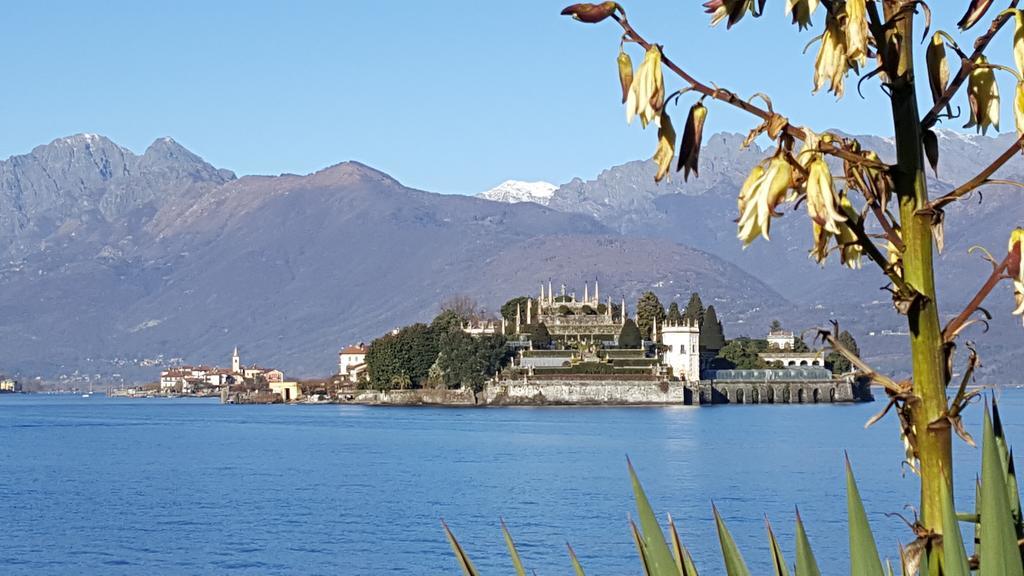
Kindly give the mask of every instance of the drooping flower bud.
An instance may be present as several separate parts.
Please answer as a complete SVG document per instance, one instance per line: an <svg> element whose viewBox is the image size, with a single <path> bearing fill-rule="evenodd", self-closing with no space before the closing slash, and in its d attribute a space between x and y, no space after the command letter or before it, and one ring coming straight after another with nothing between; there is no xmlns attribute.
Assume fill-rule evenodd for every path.
<svg viewBox="0 0 1024 576"><path fill-rule="evenodd" d="M949 69L946 55L944 39L939 33L935 33L932 37L931 41L926 51L926 61L928 74L929 86L934 103L939 102L948 84L949 78Z"/></svg>
<svg viewBox="0 0 1024 576"><path fill-rule="evenodd" d="M848 223L842 223L840 226L840 232L837 236L837 241L839 245L842 264L852 269L860 269L863 252L863 247L860 243L856 235ZM848 198L845 195L841 197L840 206L848 222L853 221L857 221L859 218L854 208Z"/></svg>
<svg viewBox="0 0 1024 576"><path fill-rule="evenodd" d="M646 52L644 59L635 74L626 101L626 109L627 123L631 123L634 116L639 116L643 128L653 121L657 126L660 122L661 112L664 105L664 86L660 47L653 45Z"/></svg>
<svg viewBox="0 0 1024 576"><path fill-rule="evenodd" d="M703 4L706 13L711 15L710 25L713 27L715 26L728 16L728 11L724 4L724 0L709 0Z"/></svg>
<svg viewBox="0 0 1024 576"><path fill-rule="evenodd" d="M623 9L616 2L610 1L597 4L589 3L580 3L571 5L565 8L561 11L561 15L570 15L576 20L587 23L597 23L602 21L610 16L617 10L625 15Z"/></svg>
<svg viewBox="0 0 1024 576"><path fill-rule="evenodd" d="M632 85L633 79L633 68L631 58L624 50L620 50L617 60L618 70L622 94L622 104L626 103L629 91Z"/></svg>
<svg viewBox="0 0 1024 576"><path fill-rule="evenodd" d="M1015 92L1014 105L1015 124L1018 136L1020 137L1024 136L1024 81L1022 81L1017 83Z"/></svg>
<svg viewBox="0 0 1024 576"><path fill-rule="evenodd" d="M847 58L861 66L865 66L867 62L868 50L868 26L865 0L847 0L845 7L846 11L846 36Z"/></svg>
<svg viewBox="0 0 1024 576"><path fill-rule="evenodd" d="M831 173L824 159L819 156L810 162L808 168L808 174L805 184L805 190L807 197L807 207L808 213L812 220L827 231L838 235L840 231L839 224L846 221L846 217L838 211Z"/></svg>
<svg viewBox="0 0 1024 576"><path fill-rule="evenodd" d="M1015 18L1015 28L1013 40L1013 54L1016 67L1019 74L1024 78L1024 13L1018 9L1011 10Z"/></svg>
<svg viewBox="0 0 1024 576"><path fill-rule="evenodd" d="M978 22L982 18L993 2L993 0L971 0L970 4L967 11L958 23L958 27L964 31L968 30Z"/></svg>
<svg viewBox="0 0 1024 576"><path fill-rule="evenodd" d="M989 126L994 126L997 131L999 127L999 98L998 87L993 69L988 66L987 58L980 56L975 61L975 66L968 76L968 97L970 108L970 120L964 127L977 127L978 133L985 134Z"/></svg>
<svg viewBox="0 0 1024 576"><path fill-rule="evenodd" d="M821 38L819 50L815 63L814 82L813 92L817 92L827 81L829 85L829 91L835 94L837 98L842 98L844 91L844 80L848 70L848 65L846 38L839 19L834 16L830 15L826 19L825 30Z"/></svg>
<svg viewBox="0 0 1024 576"><path fill-rule="evenodd" d="M740 216L738 223L738 236L746 248L758 235L769 241L771 217L780 215L774 210L784 199L788 190L793 186L793 169L784 153L776 153L767 163L756 166L742 186L739 198Z"/></svg>
<svg viewBox="0 0 1024 576"><path fill-rule="evenodd" d="M806 29L811 23L811 18L819 4L819 0L787 0L785 8L785 14L792 14L792 18L793 24L796 24L800 30Z"/></svg>
<svg viewBox="0 0 1024 576"><path fill-rule="evenodd" d="M684 170L684 181L688 180L688 176L692 172L695 177L699 177L698 163L702 140L702 133L708 109L699 101L690 108L682 140L680 144L680 152L678 161L677 170Z"/></svg>
<svg viewBox="0 0 1024 576"><path fill-rule="evenodd" d="M676 134L669 115L663 111L660 119L658 133L658 145L655 153L652 159L658 164L658 169L654 181L659 182L667 175L674 157Z"/></svg>
<svg viewBox="0 0 1024 576"><path fill-rule="evenodd" d="M1009 255L1008 270L1013 279L1015 302L1015 308L1012 314L1024 316L1024 267L1021 262L1022 243L1024 243L1024 228L1016 228L1011 234L1009 242Z"/></svg>

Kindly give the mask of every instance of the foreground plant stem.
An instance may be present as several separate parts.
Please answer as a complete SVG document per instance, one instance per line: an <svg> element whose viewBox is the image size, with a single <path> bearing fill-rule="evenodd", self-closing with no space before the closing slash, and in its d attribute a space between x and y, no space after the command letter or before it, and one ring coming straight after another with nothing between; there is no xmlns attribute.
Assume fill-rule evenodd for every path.
<svg viewBox="0 0 1024 576"><path fill-rule="evenodd" d="M887 34L899 40L898 62L892 63L892 67L897 73L891 83L891 103L898 163L891 170L899 203L904 245L903 261L905 280L920 296L908 312L908 319L913 368L913 392L918 399L910 404L912 421L916 435L921 484L920 519L923 529L942 534L942 483L952 490L946 479L953 476L950 427L928 426L946 413L946 380L942 332L939 321L934 278L932 237L929 218L917 212L928 204L922 145L921 125L914 80L913 53L914 34L912 17L894 17L907 2L899 0L887 0L884 5L885 18L892 25ZM935 574L939 565L939 554L929 563Z"/></svg>

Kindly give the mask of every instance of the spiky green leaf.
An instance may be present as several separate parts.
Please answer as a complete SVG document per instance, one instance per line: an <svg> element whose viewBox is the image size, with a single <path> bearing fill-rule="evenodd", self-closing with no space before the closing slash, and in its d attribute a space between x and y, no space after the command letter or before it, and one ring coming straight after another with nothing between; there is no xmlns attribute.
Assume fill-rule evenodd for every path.
<svg viewBox="0 0 1024 576"><path fill-rule="evenodd" d="M506 545L509 551L513 564L517 576L526 576L526 572L520 557L510 533L503 519L500 521L502 531Z"/></svg>
<svg viewBox="0 0 1024 576"><path fill-rule="evenodd" d="M574 571L575 576L585 576L584 571L571 545L567 544L567 547Z"/></svg>
<svg viewBox="0 0 1024 576"><path fill-rule="evenodd" d="M970 576L969 562L956 514L955 507L951 492L946 482L943 482L940 492L943 503L943 520L942 524L943 534L943 576Z"/></svg>
<svg viewBox="0 0 1024 576"><path fill-rule="evenodd" d="M789 570L782 552L781 548L773 531L770 523L766 515L765 524L769 539L773 569L775 576L789 576Z"/></svg>
<svg viewBox="0 0 1024 576"><path fill-rule="evenodd" d="M713 513L721 547L727 576L750 576L750 572L733 538L727 528L716 507L713 504Z"/></svg>
<svg viewBox="0 0 1024 576"><path fill-rule="evenodd" d="M641 529L640 538L647 556L646 560L650 576L677 576L678 572L661 528L631 463L627 460L628 467L636 502L637 510Z"/></svg>
<svg viewBox="0 0 1024 576"><path fill-rule="evenodd" d="M464 576L479 576L479 573L463 549L446 523L442 519L442 525L450 545L463 572Z"/></svg>
<svg viewBox="0 0 1024 576"><path fill-rule="evenodd" d="M636 525L631 519L630 521L631 534L637 549L643 572L645 576L652 576L648 553L641 534Z"/></svg>
<svg viewBox="0 0 1024 576"><path fill-rule="evenodd" d="M668 520L672 544L673 554L680 576L698 576L697 570L691 556L686 548L682 543L678 533L677 528L670 514Z"/></svg>
<svg viewBox="0 0 1024 576"><path fill-rule="evenodd" d="M796 561L795 576L821 576L821 573L810 545L799 511L797 509L796 516Z"/></svg>
<svg viewBox="0 0 1024 576"><path fill-rule="evenodd" d="M856 483L849 460L847 458L846 465L847 502L848 513L851 574L859 576L883 576L883 570L877 547Z"/></svg>
<svg viewBox="0 0 1024 576"><path fill-rule="evenodd" d="M980 533L982 542L979 560L979 576L1024 576L1014 523L1012 518L1006 483L1006 476L989 412L986 410L984 415L982 460Z"/></svg>

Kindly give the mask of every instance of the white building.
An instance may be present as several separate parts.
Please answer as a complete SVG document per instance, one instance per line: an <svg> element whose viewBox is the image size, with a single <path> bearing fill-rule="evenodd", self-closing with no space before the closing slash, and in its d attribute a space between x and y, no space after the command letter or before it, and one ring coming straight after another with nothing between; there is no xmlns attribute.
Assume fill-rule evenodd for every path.
<svg viewBox="0 0 1024 576"><path fill-rule="evenodd" d="M768 345L769 349L788 350L792 350L795 343L795 336L793 332L789 331L776 330L770 332L767 337Z"/></svg>
<svg viewBox="0 0 1024 576"><path fill-rule="evenodd" d="M655 337L666 349L663 355L663 363L671 367L673 375L685 381L696 382L700 380L700 352L699 347L700 331L696 323L684 322L677 324L667 324L655 329L657 333Z"/></svg>
<svg viewBox="0 0 1024 576"><path fill-rule="evenodd" d="M365 365L366 360L367 348L363 343L358 343L360 344L347 346L339 352L339 369L338 374L343 377L350 379L354 379Z"/></svg>

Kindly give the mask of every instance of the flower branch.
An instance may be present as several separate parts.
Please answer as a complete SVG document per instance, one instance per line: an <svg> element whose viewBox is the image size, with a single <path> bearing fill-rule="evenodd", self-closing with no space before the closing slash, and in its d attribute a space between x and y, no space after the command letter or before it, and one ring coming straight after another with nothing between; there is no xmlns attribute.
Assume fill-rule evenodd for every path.
<svg viewBox="0 0 1024 576"><path fill-rule="evenodd" d="M725 89L709 86L699 81L680 67L662 52L662 63L690 85L690 89L738 108L766 121L771 120L776 114L742 99L732 92ZM847 161L879 169L888 169L888 165L882 162L866 158L862 155L842 148L831 143L821 145L821 151ZM650 49L652 44L642 37L632 26L625 17L615 14L609 16L620 24L629 40L638 44L646 50ZM804 130L787 123L784 129L785 133L796 139L805 140L806 136Z"/></svg>
<svg viewBox="0 0 1024 576"><path fill-rule="evenodd" d="M967 182L950 192L932 201L921 212L930 212L941 208L965 196L974 190L986 184L1005 184L1009 182L998 180L990 180L991 176L1017 154L1024 146L1024 134L1015 141L996 159L976 176Z"/></svg>
<svg viewBox="0 0 1024 576"><path fill-rule="evenodd" d="M1004 12L995 17L988 31L975 41L975 48L969 59L962 60L961 66L956 75L950 82L941 96L924 117L921 123L923 128L928 129L935 125L941 112L951 101L966 80L975 66L974 62L983 55L989 44L998 32L1013 16ZM1012 0L1009 5L1011 9L1016 7L1020 0Z"/></svg>
<svg viewBox="0 0 1024 576"><path fill-rule="evenodd" d="M1007 278L1007 274L1013 255L1012 253L1006 256L1002 262L995 264L991 275L961 313L946 325L942 334L945 341L951 341L965 325L971 316L977 312L986 298L1000 281Z"/></svg>

